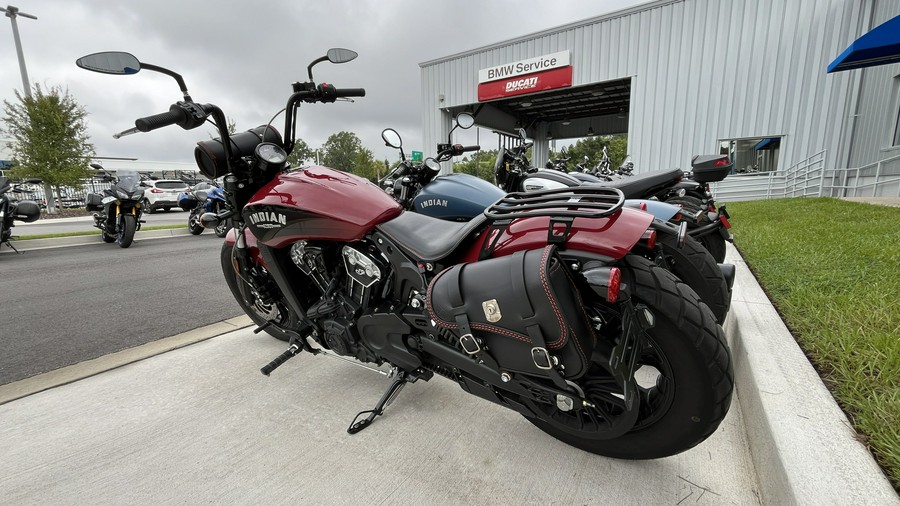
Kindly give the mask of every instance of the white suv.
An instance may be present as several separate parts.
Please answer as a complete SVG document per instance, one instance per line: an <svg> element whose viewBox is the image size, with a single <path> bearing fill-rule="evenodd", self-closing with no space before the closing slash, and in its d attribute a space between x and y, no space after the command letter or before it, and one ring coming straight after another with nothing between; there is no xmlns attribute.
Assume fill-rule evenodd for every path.
<svg viewBox="0 0 900 506"><path fill-rule="evenodd" d="M168 212L172 207L177 208L177 201L178 195L182 192L187 192L191 190L188 184L180 180L170 180L158 179L156 180L148 180L142 181L141 185L144 189L143 211L151 214L160 208Z"/></svg>

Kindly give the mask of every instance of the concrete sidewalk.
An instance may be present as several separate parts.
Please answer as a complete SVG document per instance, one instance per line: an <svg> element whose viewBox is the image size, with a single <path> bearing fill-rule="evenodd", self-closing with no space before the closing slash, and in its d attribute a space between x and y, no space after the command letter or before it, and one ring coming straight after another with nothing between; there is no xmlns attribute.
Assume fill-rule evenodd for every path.
<svg viewBox="0 0 900 506"><path fill-rule="evenodd" d="M345 430L357 412L372 408L388 383L383 376L333 359L300 355L266 378L257 370L285 349L284 343L243 328L164 353L142 360L112 361L75 382L37 376L27 388L40 392L0 405L0 496L6 504L290 503L316 504L900 504L900 500L865 448L855 440L846 420L780 321L734 249L729 246L729 260L738 266L734 300L726 326L735 361L737 389L732 408L722 425L706 442L680 455L654 461L621 461L588 454L547 437L516 414L469 395L444 378L409 385L371 427L352 437ZM16 385L0 386L0 402Z"/></svg>

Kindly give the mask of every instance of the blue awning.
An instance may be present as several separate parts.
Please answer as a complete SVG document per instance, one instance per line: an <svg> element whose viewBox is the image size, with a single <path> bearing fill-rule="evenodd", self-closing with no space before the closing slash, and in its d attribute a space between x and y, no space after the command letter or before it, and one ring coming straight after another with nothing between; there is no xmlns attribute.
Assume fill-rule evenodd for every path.
<svg viewBox="0 0 900 506"><path fill-rule="evenodd" d="M780 137L773 137L769 138L765 138L760 141L755 145L754 150L760 150L773 149L779 146L780 142Z"/></svg>
<svg viewBox="0 0 900 506"><path fill-rule="evenodd" d="M890 20L876 27L856 40L828 66L827 73L900 62L900 14Z"/></svg>

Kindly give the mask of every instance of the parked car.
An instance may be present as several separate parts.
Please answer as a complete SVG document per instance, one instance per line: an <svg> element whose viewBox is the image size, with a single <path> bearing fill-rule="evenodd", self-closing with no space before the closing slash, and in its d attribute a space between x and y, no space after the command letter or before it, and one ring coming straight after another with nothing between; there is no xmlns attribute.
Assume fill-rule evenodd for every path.
<svg viewBox="0 0 900 506"><path fill-rule="evenodd" d="M155 179L157 180L145 180L140 184L145 188L144 197L142 204L144 212L153 213L160 209L167 211L174 207L178 207L177 201L178 195L182 192L188 192L192 190L188 184L181 180Z"/></svg>

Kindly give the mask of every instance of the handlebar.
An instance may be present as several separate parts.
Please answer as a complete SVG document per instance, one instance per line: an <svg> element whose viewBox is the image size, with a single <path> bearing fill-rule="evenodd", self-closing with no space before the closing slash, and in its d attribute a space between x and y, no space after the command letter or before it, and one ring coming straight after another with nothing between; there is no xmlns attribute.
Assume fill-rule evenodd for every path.
<svg viewBox="0 0 900 506"><path fill-rule="evenodd" d="M201 126L206 120L208 116L216 107L209 104L202 105L192 102L186 102L180 101L170 107L169 111L167 112L137 119L135 122L136 129L142 132L147 132L167 126L176 124L187 130Z"/></svg>
<svg viewBox="0 0 900 506"><path fill-rule="evenodd" d="M186 114L182 110L173 104L168 112L152 115L135 120L135 127L142 132L148 132L163 127L183 122Z"/></svg>

